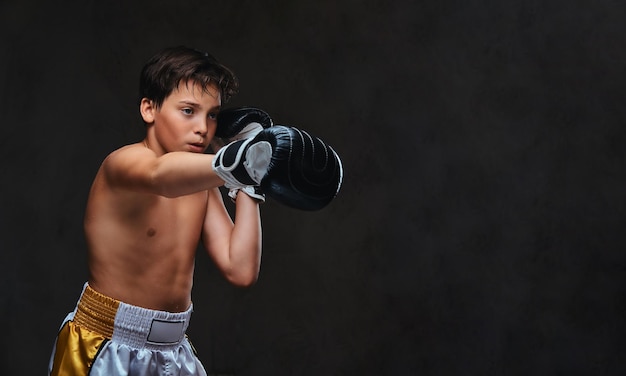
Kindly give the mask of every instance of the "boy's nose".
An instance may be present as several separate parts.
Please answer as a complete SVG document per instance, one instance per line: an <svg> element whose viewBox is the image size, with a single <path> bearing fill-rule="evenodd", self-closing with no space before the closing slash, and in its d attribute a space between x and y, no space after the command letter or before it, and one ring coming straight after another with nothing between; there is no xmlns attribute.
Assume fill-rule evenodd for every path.
<svg viewBox="0 0 626 376"><path fill-rule="evenodd" d="M208 122L205 120L200 120L196 125L196 127L195 131L197 134L206 135L208 131Z"/></svg>

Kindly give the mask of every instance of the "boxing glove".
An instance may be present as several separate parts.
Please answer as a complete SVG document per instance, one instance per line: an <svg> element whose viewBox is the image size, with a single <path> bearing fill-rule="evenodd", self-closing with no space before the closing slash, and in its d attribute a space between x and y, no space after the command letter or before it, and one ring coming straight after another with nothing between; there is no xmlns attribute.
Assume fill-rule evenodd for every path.
<svg viewBox="0 0 626 376"><path fill-rule="evenodd" d="M272 126L273 122L268 113L260 109L252 107L238 107L234 108L224 109L219 112L217 119L217 126L215 136L219 138L212 143L214 150L233 141L250 138L257 134L261 130ZM265 197L257 186L234 187L230 186L228 195L234 203L240 189L241 191L260 202L265 202Z"/></svg>
<svg viewBox="0 0 626 376"><path fill-rule="evenodd" d="M249 186L258 186L265 175L269 166L273 149L271 144L262 138L257 139L263 131L252 138L236 140L221 148L216 152L212 163L212 167L215 173L225 182L224 187L231 189L239 189Z"/></svg>
<svg viewBox="0 0 626 376"><path fill-rule="evenodd" d="M221 110L217 117L217 126L215 136L221 138L227 143L241 139L250 138L263 129L273 126L273 122L268 113L260 109L252 107L240 107Z"/></svg>
<svg viewBox="0 0 626 376"><path fill-rule="evenodd" d="M260 184L262 191L277 202L296 209L313 211L322 209L332 201L338 193L343 179L343 168L341 160L337 153L327 144L320 139L296 128L277 125L271 128L266 129L259 134L260 138L272 144L273 151L267 171Z"/></svg>
<svg viewBox="0 0 626 376"><path fill-rule="evenodd" d="M323 208L338 194L343 178L343 170L340 158L331 147L318 138L296 128L277 125L260 131L252 138L235 141L218 150L213 161L213 169L225 182L225 186L230 189L240 189L250 185L261 187L262 192L284 205L301 210L318 210Z"/></svg>

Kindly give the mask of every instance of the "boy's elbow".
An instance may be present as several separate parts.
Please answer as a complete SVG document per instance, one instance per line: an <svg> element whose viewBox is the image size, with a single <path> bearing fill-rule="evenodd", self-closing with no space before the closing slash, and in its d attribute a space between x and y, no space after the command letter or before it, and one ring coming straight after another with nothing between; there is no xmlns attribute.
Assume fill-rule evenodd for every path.
<svg viewBox="0 0 626 376"><path fill-rule="evenodd" d="M237 287L244 288L248 288L254 285L258 280L258 273L250 273L248 274L243 274L235 276L230 276L230 278L228 278L230 283Z"/></svg>
<svg viewBox="0 0 626 376"><path fill-rule="evenodd" d="M256 283L257 279L251 279L249 280L240 282L240 283L235 284L236 287L243 288L250 288Z"/></svg>

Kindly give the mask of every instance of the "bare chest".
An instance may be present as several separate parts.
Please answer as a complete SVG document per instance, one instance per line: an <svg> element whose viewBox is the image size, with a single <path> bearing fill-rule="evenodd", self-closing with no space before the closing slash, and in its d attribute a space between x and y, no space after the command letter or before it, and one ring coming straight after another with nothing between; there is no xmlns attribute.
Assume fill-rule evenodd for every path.
<svg viewBox="0 0 626 376"><path fill-rule="evenodd" d="M200 192L195 194L173 198L169 198L153 195L129 195L125 197L117 197L113 200L102 196L98 199L91 198L85 224L86 234L92 245L114 245L123 249L161 249L165 251L177 248L194 249L199 241L206 213L207 199L207 192Z"/></svg>

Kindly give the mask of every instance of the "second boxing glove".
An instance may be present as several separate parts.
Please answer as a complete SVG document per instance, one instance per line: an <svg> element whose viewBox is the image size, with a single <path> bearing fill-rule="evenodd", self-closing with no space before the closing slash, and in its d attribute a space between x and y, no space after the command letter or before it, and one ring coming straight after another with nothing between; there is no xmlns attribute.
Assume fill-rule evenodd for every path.
<svg viewBox="0 0 626 376"><path fill-rule="evenodd" d="M240 107L236 108L222 109L217 116L217 126L215 136L223 139L227 143L241 139L250 138L263 129L273 126L273 122L268 113L260 109L252 107Z"/></svg>

